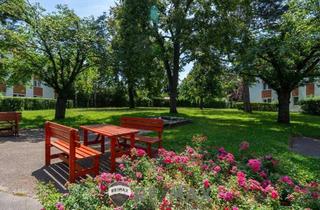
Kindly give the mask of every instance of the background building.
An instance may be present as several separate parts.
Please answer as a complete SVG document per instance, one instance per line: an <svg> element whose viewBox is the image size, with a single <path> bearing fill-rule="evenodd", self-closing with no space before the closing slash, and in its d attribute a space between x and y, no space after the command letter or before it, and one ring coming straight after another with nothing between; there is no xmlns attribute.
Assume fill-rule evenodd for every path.
<svg viewBox="0 0 320 210"><path fill-rule="evenodd" d="M263 102L267 103L276 102L278 100L276 91L272 90L267 84L260 79L258 79L256 83L250 86L250 101L253 102L259 103ZM299 109L298 101L299 103L299 101L308 98L306 97L320 96L320 83L310 83L295 89L291 92L290 108L291 110L298 109Z"/></svg>
<svg viewBox="0 0 320 210"><path fill-rule="evenodd" d="M52 88L45 85L39 80L35 78L33 78L30 84L26 85L15 85L11 87L4 84L0 84L0 93L5 96L24 97L32 97L51 98L55 98L55 93L53 89Z"/></svg>

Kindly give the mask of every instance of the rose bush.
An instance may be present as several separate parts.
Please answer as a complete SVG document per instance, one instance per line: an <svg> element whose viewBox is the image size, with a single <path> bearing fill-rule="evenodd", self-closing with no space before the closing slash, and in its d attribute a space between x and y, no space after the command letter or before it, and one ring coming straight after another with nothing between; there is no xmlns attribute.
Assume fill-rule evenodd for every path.
<svg viewBox="0 0 320 210"><path fill-rule="evenodd" d="M320 209L320 184L315 181L303 184L289 177L278 173L279 162L269 155L264 157L254 157L250 155L248 142L243 142L239 149L241 158L236 159L234 155L223 148L207 151L200 148L186 147L185 151L179 154L163 149L159 149L157 158L150 159L143 150L135 149L131 150L131 157L123 156L123 162L120 166L121 172L117 174L103 173L94 179L88 179L81 183L69 185L69 194L60 195L50 185L40 186L38 196L45 209L87 209L158 209L162 210L181 209L222 209L226 210L249 209L280 209L288 206L292 209ZM129 185L132 191L127 202L121 207L116 208L108 196L109 185L116 181L122 181Z"/></svg>

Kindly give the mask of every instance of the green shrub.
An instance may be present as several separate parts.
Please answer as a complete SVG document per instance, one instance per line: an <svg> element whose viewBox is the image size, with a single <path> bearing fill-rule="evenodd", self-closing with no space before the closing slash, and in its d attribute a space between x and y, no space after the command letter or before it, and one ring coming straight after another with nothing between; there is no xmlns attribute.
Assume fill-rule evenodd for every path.
<svg viewBox="0 0 320 210"><path fill-rule="evenodd" d="M217 99L214 98L210 99L206 99L203 104L204 106L204 108L226 108L227 106L227 102L223 99ZM153 106L156 107L168 107L170 106L170 102L168 99L158 98L154 98L153 101ZM198 103L183 99L178 99L177 102L177 106L180 107L199 107L199 103Z"/></svg>
<svg viewBox="0 0 320 210"><path fill-rule="evenodd" d="M0 97L0 111L12 111L33 110L53 109L55 108L56 100L54 99L37 98L17 97ZM72 108L73 106L73 101L69 100L68 100L67 104L67 108Z"/></svg>
<svg viewBox="0 0 320 210"><path fill-rule="evenodd" d="M278 109L278 104L276 103L251 103L252 110L255 111L277 111ZM238 110L242 110L244 109L243 104L243 102L240 102L235 104L235 108L240 109Z"/></svg>
<svg viewBox="0 0 320 210"><path fill-rule="evenodd" d="M310 114L316 115L320 115L320 97L311 97L313 98L308 98L304 100L300 101L301 109L302 107L303 112Z"/></svg>
<svg viewBox="0 0 320 210"><path fill-rule="evenodd" d="M40 202L43 206L45 210L56 210L56 204L61 200L62 194L59 193L52 183L45 184L43 183L39 183L37 187L37 197Z"/></svg>

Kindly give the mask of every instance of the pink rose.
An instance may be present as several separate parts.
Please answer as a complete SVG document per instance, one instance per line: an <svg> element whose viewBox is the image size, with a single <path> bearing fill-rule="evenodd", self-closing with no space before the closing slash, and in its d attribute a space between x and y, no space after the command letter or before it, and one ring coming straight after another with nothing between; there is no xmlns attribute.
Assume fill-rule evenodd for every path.
<svg viewBox="0 0 320 210"><path fill-rule="evenodd" d="M121 174L115 174L115 178L117 182L118 181L122 180L122 178L123 178Z"/></svg>
<svg viewBox="0 0 320 210"><path fill-rule="evenodd" d="M203 180L204 188L206 188L206 189L210 187L210 183L208 179L204 179L206 180Z"/></svg>
<svg viewBox="0 0 320 210"><path fill-rule="evenodd" d="M219 173L221 171L221 167L217 165L218 166L216 166L213 168L214 172Z"/></svg>
<svg viewBox="0 0 320 210"><path fill-rule="evenodd" d="M146 155L146 152L142 149L137 149L137 155L138 157L142 157Z"/></svg>
<svg viewBox="0 0 320 210"><path fill-rule="evenodd" d="M312 198L315 199L315 200L320 198L320 196L318 192L312 192L311 195Z"/></svg>
<svg viewBox="0 0 320 210"><path fill-rule="evenodd" d="M237 174L237 178L238 184L240 187L244 187L245 189L246 185L246 175L241 171L240 170Z"/></svg>
<svg viewBox="0 0 320 210"><path fill-rule="evenodd" d="M112 174L103 172L100 176L100 178L103 182L104 181L108 183L111 183L112 181Z"/></svg>
<svg viewBox="0 0 320 210"><path fill-rule="evenodd" d="M141 179L142 177L143 176L141 172L136 172L136 175L137 179Z"/></svg>
<svg viewBox="0 0 320 210"><path fill-rule="evenodd" d="M121 171L125 170L125 168L124 164L120 164L119 166L120 170L123 170Z"/></svg>
<svg viewBox="0 0 320 210"><path fill-rule="evenodd" d="M292 180L289 176L284 176L280 178L280 181L284 183L286 183L291 186L295 185L294 184Z"/></svg>
<svg viewBox="0 0 320 210"><path fill-rule="evenodd" d="M229 171L233 174L236 174L237 172L237 166L232 166L232 169Z"/></svg>
<svg viewBox="0 0 320 210"><path fill-rule="evenodd" d="M232 164L232 162L233 164L235 160L234 159L234 155L230 153L228 153L225 158L227 162Z"/></svg>
<svg viewBox="0 0 320 210"><path fill-rule="evenodd" d="M193 154L194 153L194 149L188 146L187 145L186 150L188 154Z"/></svg>
<svg viewBox="0 0 320 210"><path fill-rule="evenodd" d="M173 162L172 158L167 156L167 157L164 158L164 163L169 164L173 163Z"/></svg>
<svg viewBox="0 0 320 210"><path fill-rule="evenodd" d="M257 181L253 179L249 179L248 182L249 182L249 186L250 190L258 190L258 191L262 189L261 184Z"/></svg>
<svg viewBox="0 0 320 210"><path fill-rule="evenodd" d="M55 206L56 206L57 210L64 210L65 209L62 203L58 202Z"/></svg>
<svg viewBox="0 0 320 210"><path fill-rule="evenodd" d="M261 178L267 179L265 178L267 178L267 174L263 171L262 170L259 174Z"/></svg>
<svg viewBox="0 0 320 210"><path fill-rule="evenodd" d="M272 190L270 195L272 199L278 199L279 195L277 191L276 190Z"/></svg>
<svg viewBox="0 0 320 210"><path fill-rule="evenodd" d="M209 169L209 166L205 164L204 163L201 167L201 169L205 171Z"/></svg>
<svg viewBox="0 0 320 210"><path fill-rule="evenodd" d="M157 176L156 179L157 177L157 181L160 181L158 182L163 181L163 176Z"/></svg>
<svg viewBox="0 0 320 210"><path fill-rule="evenodd" d="M107 187L101 183L100 185L99 183L99 190L103 192L107 189Z"/></svg>
<svg viewBox="0 0 320 210"><path fill-rule="evenodd" d="M255 172L256 172L260 171L261 165L261 161L257 159L250 159L248 162L248 166Z"/></svg>
<svg viewBox="0 0 320 210"><path fill-rule="evenodd" d="M241 143L239 147L239 150L242 151L247 150L249 147L249 142L245 141L241 142Z"/></svg>

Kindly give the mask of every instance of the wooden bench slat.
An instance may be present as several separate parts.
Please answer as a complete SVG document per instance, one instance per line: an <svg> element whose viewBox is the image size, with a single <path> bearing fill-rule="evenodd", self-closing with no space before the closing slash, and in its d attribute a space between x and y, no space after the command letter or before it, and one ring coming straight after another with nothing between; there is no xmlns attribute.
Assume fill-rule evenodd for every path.
<svg viewBox="0 0 320 210"><path fill-rule="evenodd" d="M135 141L147 143L157 143L161 141L162 140L157 137L153 137L147 136L136 135L135 137ZM129 139L131 138L129 136L126 136L122 138Z"/></svg>
<svg viewBox="0 0 320 210"><path fill-rule="evenodd" d="M101 154L100 152L96 151L92 152L94 151L90 150L91 148L88 147L83 145L80 145L80 147L76 147L76 158L79 159L87 158L92 156L96 156ZM70 148L69 144L62 140L57 140L52 142L52 145L56 147L69 155L70 153Z"/></svg>

